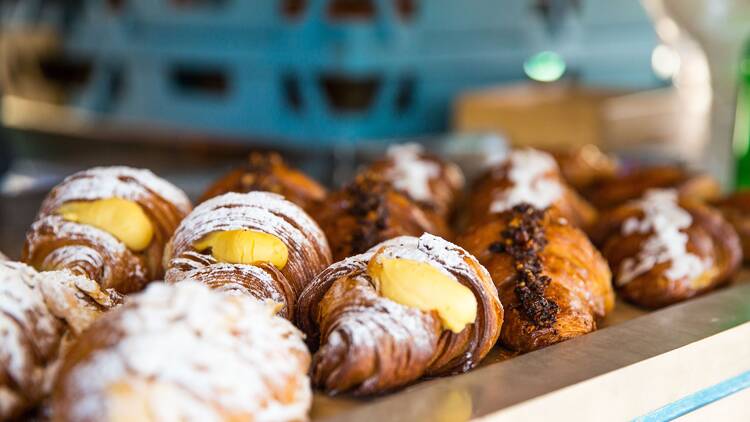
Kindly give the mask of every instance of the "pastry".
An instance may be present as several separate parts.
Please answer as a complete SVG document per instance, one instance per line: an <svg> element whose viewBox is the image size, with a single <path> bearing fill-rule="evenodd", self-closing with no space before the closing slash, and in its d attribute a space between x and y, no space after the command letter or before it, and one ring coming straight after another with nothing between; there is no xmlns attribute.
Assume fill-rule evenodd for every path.
<svg viewBox="0 0 750 422"><path fill-rule="evenodd" d="M594 239L609 262L614 274L614 283L620 295L627 300L642 306L653 308L669 305L709 291L727 282L737 272L743 255L739 239L731 225L724 220L719 212L697 201L684 198L680 199L676 190L650 190L642 199L629 202L603 214L602 219L593 232Z"/></svg>
<svg viewBox="0 0 750 422"><path fill-rule="evenodd" d="M473 228L459 237L458 243L475 256L488 270L497 288L500 299L505 309L505 318L499 342L511 349L525 353L596 330L598 319L602 318L613 309L614 301L610 271L606 262L582 231L569 222L554 208L541 210L523 202L498 216L493 220Z"/></svg>
<svg viewBox="0 0 750 422"><path fill-rule="evenodd" d="M309 212L320 202L324 200L326 193L326 189L314 180L296 169L289 167L278 153L272 152L253 152L248 156L248 161L243 167L235 169L224 175L208 188L199 201L203 202L211 198L230 192L244 193L254 191L266 191L279 194Z"/></svg>
<svg viewBox="0 0 750 422"><path fill-rule="evenodd" d="M585 195L597 208L602 210L616 207L628 201L637 199L643 196L645 192L651 189L676 189L680 195L696 200L707 201L718 198L720 191L720 187L717 181L708 174L690 172L682 168L673 166L654 166L634 169L627 173L601 179L586 189Z"/></svg>
<svg viewBox="0 0 750 422"><path fill-rule="evenodd" d="M525 202L539 209L554 207L558 212L572 223L580 227L588 227L595 221L596 211L562 180L559 169L554 159L550 154L530 148L513 150L504 161L491 167L476 181L468 198L468 216L469 226L495 220L497 215L511 209L515 206Z"/></svg>
<svg viewBox="0 0 750 422"><path fill-rule="evenodd" d="M113 288L122 294L140 290L149 282L163 277L162 256L165 244L180 221L192 209L189 200L181 190L147 170L124 167L99 167L77 173L67 178L50 192L43 202L37 217L27 234L21 260L40 270L68 269L96 281L105 289Z"/></svg>
<svg viewBox="0 0 750 422"><path fill-rule="evenodd" d="M40 273L28 266L17 262L5 261L0 263L0 375L0 421L16 418L40 403L48 394L56 372L58 359L64 348L105 311L119 304L120 296L115 292L102 290L98 284L82 276L75 275L66 270Z"/></svg>
<svg viewBox="0 0 750 422"><path fill-rule="evenodd" d="M415 143L407 143L389 147L384 158L373 163L366 170L382 175L384 179L391 183L394 188L407 195L421 206L434 212L445 220L449 220L456 206L464 186L464 177L459 167L453 163L444 160L433 154L426 152L422 145Z"/></svg>
<svg viewBox="0 0 750 422"><path fill-rule="evenodd" d="M464 372L476 366L496 342L503 320L503 309L488 273L474 258L461 248L433 235L425 234L420 237L402 236L383 242L365 253L351 257L334 264L317 276L303 292L298 303L298 325L307 335L308 343L315 351L311 373L313 384L330 394L349 393L356 395L378 394L411 383L424 376L436 376Z"/></svg>
<svg viewBox="0 0 750 422"><path fill-rule="evenodd" d="M146 421L268 421L278 422L307 420L312 395L307 374L310 358L300 332L285 319L273 315L273 308L245 297L220 293L194 282L184 282L173 286L157 283L150 285L144 292L131 296L125 304L96 321L65 356L53 394L52 409L54 420L69 422Z"/></svg>
<svg viewBox="0 0 750 422"><path fill-rule="evenodd" d="M604 153L596 146L592 144L588 144L583 146L571 149L560 151L551 151L559 167L564 180L578 192L584 192L592 185L603 179L610 179L616 176L620 170L618 160L610 155Z"/></svg>
<svg viewBox="0 0 750 422"><path fill-rule="evenodd" d="M355 180L343 188L330 194L326 201L315 213L318 222L325 233L332 248L334 260L338 261L350 256L362 253L381 242L402 235L419 236L424 233L430 233L443 237L450 237L449 229L444 219L436 214L423 209L407 196L396 189L380 175L373 172L365 172L358 175Z"/></svg>
<svg viewBox="0 0 750 422"><path fill-rule="evenodd" d="M212 287L244 293L261 300L274 301L282 306L281 314L291 318L296 299L306 285L332 262L330 249L324 234L315 222L299 207L279 195L267 192L251 192L247 193L228 193L211 199L199 205L180 224L165 250L165 265L168 269L165 280L173 284L187 278L200 281Z"/></svg>
<svg viewBox="0 0 750 422"><path fill-rule="evenodd" d="M745 262L750 262L750 191L740 191L710 203L721 212L724 217L733 227L739 236L743 252L743 258Z"/></svg>

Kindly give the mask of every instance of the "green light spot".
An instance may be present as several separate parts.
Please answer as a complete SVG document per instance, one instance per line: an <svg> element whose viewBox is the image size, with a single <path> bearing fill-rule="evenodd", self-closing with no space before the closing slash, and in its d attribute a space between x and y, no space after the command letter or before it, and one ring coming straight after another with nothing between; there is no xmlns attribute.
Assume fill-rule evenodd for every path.
<svg viewBox="0 0 750 422"><path fill-rule="evenodd" d="M566 70L566 65L562 57L556 53L549 51L543 51L534 55L525 61L524 66L524 70L526 74L530 79L543 82L551 82L560 79Z"/></svg>

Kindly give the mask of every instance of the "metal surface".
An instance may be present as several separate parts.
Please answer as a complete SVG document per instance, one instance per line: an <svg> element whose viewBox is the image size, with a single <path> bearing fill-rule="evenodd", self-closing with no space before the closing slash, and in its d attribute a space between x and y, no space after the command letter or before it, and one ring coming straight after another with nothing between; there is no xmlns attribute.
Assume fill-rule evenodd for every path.
<svg viewBox="0 0 750 422"><path fill-rule="evenodd" d="M740 283L709 295L626 321L551 347L477 369L467 374L424 382L393 395L352 406L350 401L341 404L327 400L313 416L316 420L337 421L371 420L406 421L463 420L485 417L491 419L515 419L519 414L505 415L505 411L536 398L546 396L535 403L530 402L520 414L532 420L535 413L554 412L557 419L567 420L574 416L579 420L619 420L627 417L620 410L629 412L628 417L638 416L673 400L681 387L690 388L694 385L708 386L723 380L724 373L733 374L737 365L750 370L750 348L747 344L747 334L750 330L750 284ZM689 367L697 370L697 376L682 381L679 374L672 374L675 363L679 368L682 358L687 366L695 353L707 360L704 369L690 362ZM548 408L554 394L563 392L574 395L579 384L584 399L559 399L568 406ZM619 408L612 396L628 399L625 407ZM605 415L593 411L603 406L612 410ZM586 386L584 382L593 379L599 381L595 387ZM619 391L607 391L607 384L618 386ZM635 396L646 396L647 400L636 400ZM652 362L657 357L663 358L664 362ZM693 374L685 368L685 374Z"/></svg>

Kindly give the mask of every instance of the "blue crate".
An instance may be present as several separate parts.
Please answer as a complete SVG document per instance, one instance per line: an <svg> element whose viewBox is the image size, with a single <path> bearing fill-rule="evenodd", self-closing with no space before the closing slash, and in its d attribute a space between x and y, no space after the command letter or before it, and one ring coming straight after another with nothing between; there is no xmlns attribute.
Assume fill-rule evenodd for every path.
<svg viewBox="0 0 750 422"><path fill-rule="evenodd" d="M71 98L69 105L102 114L115 121L130 124L153 124L248 138L274 138L295 146L313 142L341 143L363 138L384 138L440 132L446 129L451 99L461 91L524 78L522 63L533 52L543 49L544 29L527 1L472 0L471 4L453 0L410 0L415 6L406 18L395 0L370 0L369 16L350 19L332 18L329 8L335 0L307 0L300 11L290 16L283 12L286 0L202 0L186 7L184 0L124 0L117 2L82 0L69 20L60 23L65 54L91 61L91 74L86 85ZM628 13L616 13L626 31L640 32L649 25L639 5L631 0L608 1L610 7L637 11L635 19L621 18ZM586 56L566 45L553 47L568 52L569 60L585 62ZM654 37L648 35L640 47L646 68ZM38 7L44 0L27 0ZM583 17L591 7L584 6Z"/></svg>

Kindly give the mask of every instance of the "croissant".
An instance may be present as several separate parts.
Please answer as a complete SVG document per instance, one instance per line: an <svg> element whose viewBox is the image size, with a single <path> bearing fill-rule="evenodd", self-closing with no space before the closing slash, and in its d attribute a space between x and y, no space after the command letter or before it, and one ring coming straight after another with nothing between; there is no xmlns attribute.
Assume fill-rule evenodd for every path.
<svg viewBox="0 0 750 422"><path fill-rule="evenodd" d="M65 355L53 393L52 412L56 421L75 422L126 421L305 421L310 407L312 395L307 374L310 358L300 332L284 319L273 315L273 308L241 296L221 294L195 282L184 282L172 286L154 282L143 292L132 296L124 305L96 321Z"/></svg>
<svg viewBox="0 0 750 422"><path fill-rule="evenodd" d="M596 208L603 210L613 208L632 200L640 198L650 189L676 189L680 195L697 200L707 201L718 198L720 187L717 181L708 174L693 173L679 167L671 166L655 166L635 169L623 175L617 175L607 178L600 179L586 190L584 194Z"/></svg>
<svg viewBox="0 0 750 422"><path fill-rule="evenodd" d="M179 222L192 209L189 200L181 190L147 170L124 167L99 167L73 174L52 190L43 202L36 220L27 233L21 260L40 270L68 269L96 281L105 289L111 288L123 293L138 291L149 281L163 277L162 258L164 246Z"/></svg>
<svg viewBox="0 0 750 422"><path fill-rule="evenodd" d="M211 198L230 192L244 193L254 191L266 191L279 194L309 212L320 202L324 200L327 193L325 188L302 172L288 166L281 156L274 152L254 152L249 155L247 163L242 167L231 171L223 176L207 189L198 202L203 202Z"/></svg>
<svg viewBox="0 0 750 422"><path fill-rule="evenodd" d="M525 202L497 216L495 220L474 227L458 238L458 243L477 258L488 270L498 290L499 297L506 311L500 342L511 349L523 352L534 350L596 330L597 321L613 309L614 301L610 271L606 262L581 230L572 225L553 208L540 210Z"/></svg>
<svg viewBox="0 0 750 422"><path fill-rule="evenodd" d="M76 337L106 310L120 303L120 296L112 291L104 291L94 282L82 276L77 276L65 270L39 273L23 263L5 261L0 263L0 357L0 421L18 417L38 404L48 395L56 371L58 359L64 346Z"/></svg>
<svg viewBox="0 0 750 422"><path fill-rule="evenodd" d="M614 274L614 283L620 295L627 300L642 306L654 308L676 303L711 290L727 282L737 272L743 255L739 239L731 225L724 220L719 212L694 200L680 199L676 190L650 190L642 199L629 202L605 213L593 233L594 239L609 262Z"/></svg>
<svg viewBox="0 0 750 422"><path fill-rule="evenodd" d="M731 224L739 236L743 252L743 260L750 263L750 217L750 191L740 191L711 202L711 205L720 211L727 222Z"/></svg>
<svg viewBox="0 0 750 422"><path fill-rule="evenodd" d="M436 214L424 210L408 197L396 189L380 175L372 172L365 172L358 175L355 180L343 188L330 194L326 201L314 214L320 226L325 233L331 246L334 260L341 260L347 257L364 252L381 242L402 235L418 236L426 232L448 238L450 233L446 222Z"/></svg>
<svg viewBox="0 0 750 422"><path fill-rule="evenodd" d="M554 159L550 154L529 148L512 150L506 159L488 170L476 181L468 198L468 221L470 226L495 219L495 215L506 211L521 203L528 202L536 208L543 209L550 207L556 208L561 215L579 227L589 227L596 220L596 211L572 189L563 182L559 169Z"/></svg>
<svg viewBox="0 0 750 422"><path fill-rule="evenodd" d="M306 333L309 345L318 351L314 354L311 373L313 383L330 394L347 393L362 395L381 393L410 383L424 376L436 376L464 372L476 366L496 342L503 319L503 309L488 273L474 258L461 248L433 235L425 234L420 237L401 236L379 244L366 253L354 256L334 264L317 276L301 295L298 304L298 326Z"/></svg>
<svg viewBox="0 0 750 422"><path fill-rule="evenodd" d="M168 269L165 279L169 284L188 279L202 282L212 287L246 294L261 300L270 300L282 305L281 314L289 318L293 315L296 299L306 285L332 262L331 253L325 235L314 221L299 207L279 195L267 192L252 192L244 194L228 193L211 199L199 205L183 220L166 246L165 255L165 265Z"/></svg>
<svg viewBox="0 0 750 422"><path fill-rule="evenodd" d="M604 153L596 146L592 144L588 144L583 146L572 149L560 151L551 151L559 167L564 180L578 192L584 192L591 186L601 180L606 179L610 179L616 176L620 170L620 166L616 158Z"/></svg>
<svg viewBox="0 0 750 422"><path fill-rule="evenodd" d="M426 152L420 144L413 143L389 146L385 157L371 164L366 170L380 174L396 189L405 194L424 208L435 213L448 222L456 206L465 183L463 174L457 165L446 161L433 154Z"/></svg>

